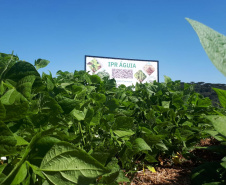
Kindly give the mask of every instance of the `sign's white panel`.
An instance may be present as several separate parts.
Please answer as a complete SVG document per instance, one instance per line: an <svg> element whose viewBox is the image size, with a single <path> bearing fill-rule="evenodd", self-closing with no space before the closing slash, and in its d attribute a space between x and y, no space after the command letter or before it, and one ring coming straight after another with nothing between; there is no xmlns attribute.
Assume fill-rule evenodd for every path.
<svg viewBox="0 0 226 185"><path fill-rule="evenodd" d="M158 81L158 75L159 77L158 70L159 72L158 65L158 61L141 60L127 59L114 58L102 57L89 56L85 56L85 59L86 71L90 73L91 74L96 74L102 77L105 76L109 76L110 78L114 78L116 81L117 85L123 84L127 86L134 84L132 85L134 85L138 82L142 83L149 82L153 82L154 80Z"/></svg>

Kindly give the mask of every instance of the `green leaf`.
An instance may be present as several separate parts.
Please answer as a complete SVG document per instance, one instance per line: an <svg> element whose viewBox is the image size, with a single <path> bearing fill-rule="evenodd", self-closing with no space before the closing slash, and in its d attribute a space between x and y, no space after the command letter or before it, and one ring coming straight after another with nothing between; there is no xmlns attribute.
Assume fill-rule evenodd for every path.
<svg viewBox="0 0 226 185"><path fill-rule="evenodd" d="M141 138L137 138L134 142L133 144L133 148L135 152L145 151L150 150L151 152L151 149L149 145Z"/></svg>
<svg viewBox="0 0 226 185"><path fill-rule="evenodd" d="M106 99L106 96L104 94L98 93L93 93L89 96L94 100L96 101L94 102L101 103L99 104L105 103Z"/></svg>
<svg viewBox="0 0 226 185"><path fill-rule="evenodd" d="M106 152L100 151L95 151L90 155L103 165L105 166L106 163L108 159L111 154Z"/></svg>
<svg viewBox="0 0 226 185"><path fill-rule="evenodd" d="M6 114L6 111L4 106L1 102L0 100L0 119L1 119L5 118Z"/></svg>
<svg viewBox="0 0 226 185"><path fill-rule="evenodd" d="M22 95L28 99L32 98L31 97L31 94L32 86L36 78L36 76L34 75L29 75L27 76L26 76L19 81L17 85L17 91L19 91Z"/></svg>
<svg viewBox="0 0 226 185"><path fill-rule="evenodd" d="M43 68L47 66L50 62L50 61L43 59L39 59L35 61L35 66L37 70L41 68Z"/></svg>
<svg viewBox="0 0 226 185"><path fill-rule="evenodd" d="M156 155L150 155L146 154L145 159L147 161L150 163L154 163L158 162L157 157Z"/></svg>
<svg viewBox="0 0 226 185"><path fill-rule="evenodd" d="M17 145L16 143L17 146L28 145L29 143L23 138L22 137L15 134L14 135L14 136L17 141Z"/></svg>
<svg viewBox="0 0 226 185"><path fill-rule="evenodd" d="M211 100L209 98L206 98L202 99L198 99L197 104L198 107L208 107L212 105Z"/></svg>
<svg viewBox="0 0 226 185"><path fill-rule="evenodd" d="M122 116L117 118L116 118L115 122L113 126L113 129L116 130L125 130L132 129L134 127L133 118L131 117Z"/></svg>
<svg viewBox="0 0 226 185"><path fill-rule="evenodd" d="M44 136L49 134L53 132L54 128L50 128L52 129L48 129L41 132L39 132L33 137L23 154L22 158L12 170L3 181L2 184L6 185L11 184L14 179L17 175L19 170L20 170L22 165L24 164L28 157L32 149L35 145L38 140Z"/></svg>
<svg viewBox="0 0 226 185"><path fill-rule="evenodd" d="M108 163L106 167L111 171L111 172L104 175L101 180L101 183L106 184L110 184L114 182L115 182L118 177L120 172L120 168L118 164L118 160L116 158L112 158L114 159L112 160Z"/></svg>
<svg viewBox="0 0 226 185"><path fill-rule="evenodd" d="M5 91L5 89L3 81L1 81L0 84L0 95L3 95Z"/></svg>
<svg viewBox="0 0 226 185"><path fill-rule="evenodd" d="M25 177L26 179L27 172L27 168L26 163L23 163L18 172L14 178L11 184L12 185L17 185L24 181Z"/></svg>
<svg viewBox="0 0 226 185"><path fill-rule="evenodd" d="M167 76L164 75L164 79L165 83L167 83L172 82L171 78Z"/></svg>
<svg viewBox="0 0 226 185"><path fill-rule="evenodd" d="M10 155L14 152L15 148L17 142L13 134L5 124L1 121L0 122L0 155L2 156L6 155Z"/></svg>
<svg viewBox="0 0 226 185"><path fill-rule="evenodd" d="M161 141L155 144L155 146L156 148L162 151L164 151L168 150L168 149L164 143L162 142L164 141Z"/></svg>
<svg viewBox="0 0 226 185"><path fill-rule="evenodd" d="M36 166L32 164L29 163L31 162L26 161L26 162L29 166L30 168L31 166L32 171L37 175L38 175L44 179L45 179L45 178L40 169L41 168L39 168Z"/></svg>
<svg viewBox="0 0 226 185"><path fill-rule="evenodd" d="M27 62L21 61L19 62L18 62L12 66L10 70L6 73L5 78L8 79L12 80L16 82L20 81L23 78L30 75L33 75L40 78L40 75L39 74L33 65Z"/></svg>
<svg viewBox="0 0 226 185"><path fill-rule="evenodd" d="M42 185L50 185L48 181L46 179Z"/></svg>
<svg viewBox="0 0 226 185"><path fill-rule="evenodd" d="M39 139L34 147L34 150L33 148L32 153L36 156L41 157L39 158L43 158L46 154L53 146L55 144L59 142L60 142L60 140L54 137L50 136L45 136Z"/></svg>
<svg viewBox="0 0 226 185"><path fill-rule="evenodd" d="M3 182L6 177L6 175L2 173L0 175L0 184Z"/></svg>
<svg viewBox="0 0 226 185"><path fill-rule="evenodd" d="M78 121L81 121L85 119L85 113L82 111L80 111L75 109L73 110L72 110L70 114L74 116Z"/></svg>
<svg viewBox="0 0 226 185"><path fill-rule="evenodd" d="M15 89L11 89L9 90L2 96L0 100L1 100L2 104L7 105L11 105L15 103L17 104L21 102L27 101L24 96Z"/></svg>
<svg viewBox="0 0 226 185"><path fill-rule="evenodd" d="M115 109L119 107L119 101L117 99L113 98L113 99L106 101L106 105L109 109L111 112L115 111Z"/></svg>
<svg viewBox="0 0 226 185"><path fill-rule="evenodd" d="M7 165L6 163L2 164L0 166L0 175L2 173L4 169Z"/></svg>
<svg viewBox="0 0 226 185"><path fill-rule="evenodd" d="M10 121L14 121L19 120L27 116L27 112L29 108L29 104L28 102L24 102L24 103L16 105L15 104L11 105L5 105L6 113L6 115L4 119L2 120L7 122Z"/></svg>
<svg viewBox="0 0 226 185"><path fill-rule="evenodd" d="M129 183L130 181L128 177L126 177L123 171L124 170L120 170L119 176L118 177L116 181L119 183L125 182Z"/></svg>
<svg viewBox="0 0 226 185"><path fill-rule="evenodd" d="M42 110L43 113L46 113L50 115L55 117L58 114L63 112L62 108L61 107L55 99L49 96L44 95L44 97L43 97L41 102Z"/></svg>
<svg viewBox="0 0 226 185"><path fill-rule="evenodd" d="M221 168L222 168L220 164L216 162L207 162L209 163L205 163L199 166L192 171L191 182L192 185L200 185L206 183L208 183L212 184L213 182L217 182L221 181L221 176L223 175L220 175Z"/></svg>
<svg viewBox="0 0 226 185"><path fill-rule="evenodd" d="M46 177L50 181L54 184L63 185L80 184L87 185L95 182L99 176L109 172L104 166L93 158L88 154L82 150L77 148L72 145L68 143L58 143L47 153L42 162L40 167Z"/></svg>
<svg viewBox="0 0 226 185"><path fill-rule="evenodd" d="M88 108L87 112L86 110L85 121L86 123L90 124L90 122L92 119L94 115L94 110L92 108ZM95 113L97 114L100 112ZM95 125L95 124L94 123L94 125Z"/></svg>
<svg viewBox="0 0 226 185"><path fill-rule="evenodd" d="M101 113L100 112L96 112L96 113L92 118L90 124L91 125L98 125L100 122L101 117Z"/></svg>
<svg viewBox="0 0 226 185"><path fill-rule="evenodd" d="M224 167L226 170L226 161L220 163L222 167Z"/></svg>
<svg viewBox="0 0 226 185"><path fill-rule="evenodd" d="M74 108L78 109L80 108L79 101L77 100L71 99L63 96L59 96L61 97L58 97L57 101L59 105L60 105L64 112L66 114L70 113Z"/></svg>
<svg viewBox="0 0 226 185"><path fill-rule="evenodd" d="M187 21L191 24L193 28L196 32L199 38L201 43L209 58L215 66L220 72L226 76L226 37L203 24L193 20L187 18Z"/></svg>
<svg viewBox="0 0 226 185"><path fill-rule="evenodd" d="M151 172L156 173L156 171L154 167L152 166L147 166L147 167Z"/></svg>
<svg viewBox="0 0 226 185"><path fill-rule="evenodd" d="M92 83L100 84L101 80L101 78L97 75L92 75L91 74L90 79Z"/></svg>
<svg viewBox="0 0 226 185"><path fill-rule="evenodd" d="M115 130L113 131L118 137L122 138L120 137L129 137L135 134L136 133L130 130L125 131L119 130Z"/></svg>
<svg viewBox="0 0 226 185"><path fill-rule="evenodd" d="M10 69L19 59L18 57L12 54L8 54L0 53L0 79L1 81L3 77L4 79L4 74L6 74L9 69L10 71Z"/></svg>
<svg viewBox="0 0 226 185"><path fill-rule="evenodd" d="M226 90L224 90L216 88L211 88L217 93L218 97L218 98L220 102L222 107L226 108Z"/></svg>
<svg viewBox="0 0 226 185"><path fill-rule="evenodd" d="M169 108L170 106L170 101L162 101L162 106L165 108Z"/></svg>
<svg viewBox="0 0 226 185"><path fill-rule="evenodd" d="M47 79L47 88L50 92L51 91L54 89L54 85L52 81L48 78Z"/></svg>
<svg viewBox="0 0 226 185"><path fill-rule="evenodd" d="M205 132L209 134L213 137L219 141L223 141L222 136L220 136L218 132L214 130L205 130Z"/></svg>
<svg viewBox="0 0 226 185"><path fill-rule="evenodd" d="M217 131L221 134L226 137L226 116L211 115L207 115L209 116L206 116L208 120L209 119L212 123L213 125L216 130Z"/></svg>
<svg viewBox="0 0 226 185"><path fill-rule="evenodd" d="M220 163L222 167L224 167L226 170L226 155L222 160L222 162Z"/></svg>

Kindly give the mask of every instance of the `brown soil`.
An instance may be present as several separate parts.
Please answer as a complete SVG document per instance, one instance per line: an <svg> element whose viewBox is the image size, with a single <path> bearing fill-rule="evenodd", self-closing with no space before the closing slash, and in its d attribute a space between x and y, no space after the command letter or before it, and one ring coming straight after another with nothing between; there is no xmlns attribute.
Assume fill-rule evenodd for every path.
<svg viewBox="0 0 226 185"><path fill-rule="evenodd" d="M166 163L168 162L163 162L165 163L161 165L161 160L160 162L160 166L156 167L155 168L156 172L152 172L148 170L143 171L138 171L133 178L131 183L129 184L132 185L191 185L191 183L190 178L192 169L199 165L200 164L204 161L215 161L217 157L218 158L220 159L221 157L209 151L205 150L196 149L196 150L190 152L196 157L196 160L187 160L181 164L175 165L176 164L170 165ZM205 146L218 145L219 143L218 141L212 138L207 138L202 140L201 140L198 146L204 147ZM201 159L201 161L198 160Z"/></svg>
<svg viewBox="0 0 226 185"><path fill-rule="evenodd" d="M143 171L138 172L135 177L134 177L132 182L131 185L172 185L190 185L190 178L191 168L189 167L173 167L169 168L165 167L156 167L156 172L154 173L146 169L144 174Z"/></svg>

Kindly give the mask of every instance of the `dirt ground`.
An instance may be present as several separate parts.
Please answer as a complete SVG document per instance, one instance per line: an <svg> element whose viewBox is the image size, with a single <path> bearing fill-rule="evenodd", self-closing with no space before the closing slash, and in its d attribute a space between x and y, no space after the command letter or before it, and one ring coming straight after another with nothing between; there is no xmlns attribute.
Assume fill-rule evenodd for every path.
<svg viewBox="0 0 226 185"><path fill-rule="evenodd" d="M143 171L143 170L137 172L133 178L131 183L129 184L132 185L191 185L191 173L192 169L202 163L197 160L198 161L187 160L186 162L178 165L173 165L169 166L169 165L161 164L157 167L155 167L155 172L154 172L147 170ZM199 150L195 149L197 150L191 151L198 158L196 159L202 158L202 160L209 161L213 161L220 159L220 156L216 156L216 154L210 152L205 150ZM212 138L206 138L208 139L201 140L198 146L208 146L215 145L219 144L219 142Z"/></svg>

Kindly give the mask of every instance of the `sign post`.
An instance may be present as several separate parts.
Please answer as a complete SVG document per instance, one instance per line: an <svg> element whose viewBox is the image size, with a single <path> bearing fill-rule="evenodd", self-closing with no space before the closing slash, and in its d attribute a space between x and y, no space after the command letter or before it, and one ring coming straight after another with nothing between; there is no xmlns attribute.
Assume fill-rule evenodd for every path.
<svg viewBox="0 0 226 185"><path fill-rule="evenodd" d="M113 77L116 81L117 85L119 85L123 84L127 86L134 85L138 82L140 83L144 83L146 82L150 83L154 81L159 81L159 65L158 61L154 60L140 60L132 59L114 58L106 57L90 56L86 55L85 58L85 70L91 74L96 74L100 76L101 77L108 76L111 80Z"/></svg>

